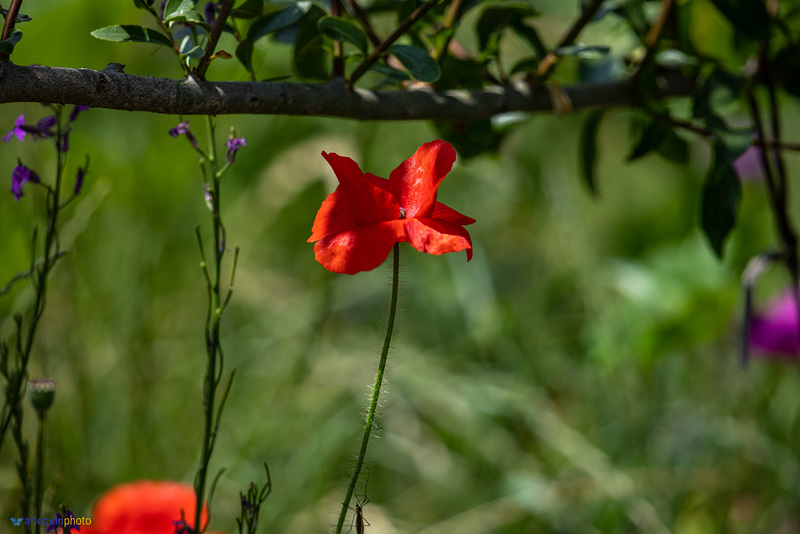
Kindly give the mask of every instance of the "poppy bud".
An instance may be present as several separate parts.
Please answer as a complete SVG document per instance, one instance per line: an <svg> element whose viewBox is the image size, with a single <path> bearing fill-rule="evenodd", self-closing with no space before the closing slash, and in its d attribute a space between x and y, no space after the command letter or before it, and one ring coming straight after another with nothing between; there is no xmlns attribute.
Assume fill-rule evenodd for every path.
<svg viewBox="0 0 800 534"><path fill-rule="evenodd" d="M41 419L53 403L57 384L54 380L44 379L37 379L29 380L28 385L28 393L30 401Z"/></svg>

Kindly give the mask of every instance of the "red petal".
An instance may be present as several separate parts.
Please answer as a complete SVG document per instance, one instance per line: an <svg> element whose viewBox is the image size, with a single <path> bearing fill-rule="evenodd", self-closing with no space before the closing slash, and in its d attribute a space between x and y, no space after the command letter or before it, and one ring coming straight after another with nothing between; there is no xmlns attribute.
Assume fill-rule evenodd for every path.
<svg viewBox="0 0 800 534"><path fill-rule="evenodd" d="M451 208L437 201L433 211L432 218L436 219L440 219L460 225L469 225L477 222L473 218L466 216Z"/></svg>
<svg viewBox="0 0 800 534"><path fill-rule="evenodd" d="M316 243L315 248L315 258L328 270L339 273L354 274L361 271L371 270L383 263L395 243L407 241L404 225L408 221L394 220L357 228L349 231L329 235Z"/></svg>
<svg viewBox="0 0 800 534"><path fill-rule="evenodd" d="M468 231L461 226L445 220L428 218L407 220L406 233L410 244L419 251L436 255L463 250L467 251L468 262L472 257L472 243Z"/></svg>
<svg viewBox="0 0 800 534"><path fill-rule="evenodd" d="M112 533L146 532L150 534L171 534L176 530L173 521L181 519L182 514L193 523L196 498L192 487L183 483L169 482L140 481L114 487L102 496L95 506L92 515L94 529L99 532ZM205 505L200 515L203 523L207 522L207 508ZM87 532L95 532L90 527Z"/></svg>
<svg viewBox="0 0 800 534"><path fill-rule="evenodd" d="M451 169L456 159L456 152L450 144L442 140L438 140L422 145L413 156L405 161L392 172L389 179L390 187L394 193L400 206L406 209L407 218L429 217L432 213L436 199L436 195L439 184Z"/></svg>
<svg viewBox="0 0 800 534"><path fill-rule="evenodd" d="M341 210L348 210L347 223L353 222L360 227L382 221L397 219L399 215L399 206L396 199L386 190L372 183L374 179L381 180L372 174L366 176L352 159L335 154L322 152L323 157L328 161L335 173L340 184L336 191L340 194L335 198L331 199L334 203L343 205L329 208L332 216L334 212L338 216L342 215ZM333 225L339 225L334 220Z"/></svg>
<svg viewBox="0 0 800 534"><path fill-rule="evenodd" d="M330 194L323 202L315 218L312 228L312 234L307 242L315 242L329 235L354 229L358 226L346 200L342 198L342 193L339 187L337 190Z"/></svg>

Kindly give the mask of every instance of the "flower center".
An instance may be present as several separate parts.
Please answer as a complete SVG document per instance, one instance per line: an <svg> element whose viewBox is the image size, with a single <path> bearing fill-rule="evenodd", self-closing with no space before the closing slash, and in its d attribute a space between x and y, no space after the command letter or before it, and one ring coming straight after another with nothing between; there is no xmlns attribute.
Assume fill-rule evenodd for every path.
<svg viewBox="0 0 800 534"><path fill-rule="evenodd" d="M406 213L407 213L405 209L401 207L400 210L400 219L405 219L406 217Z"/></svg>

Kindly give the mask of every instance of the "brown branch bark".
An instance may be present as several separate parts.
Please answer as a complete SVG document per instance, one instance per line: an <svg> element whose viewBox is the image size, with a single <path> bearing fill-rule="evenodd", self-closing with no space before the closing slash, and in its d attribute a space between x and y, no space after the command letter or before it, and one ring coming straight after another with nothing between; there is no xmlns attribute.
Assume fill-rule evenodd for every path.
<svg viewBox="0 0 800 534"><path fill-rule="evenodd" d="M375 91L348 88L342 79L323 84L268 82L203 82L191 77L180 80L146 77L125 74L117 64L111 64L102 71L39 66L19 66L9 62L0 63L0 103L23 102L43 102L87 105L92 107L169 114L197 115L256 114L338 117L361 120L450 120L466 122L512 111L535 112L551 112L553 109L548 90L521 82L505 87L492 86L481 89L434 92L424 90L404 91ZM595 106L610 107L637 105L636 94L629 80L604 83L584 84L563 88L576 110ZM663 79L663 97L686 97L696 92L695 82L676 75Z"/></svg>

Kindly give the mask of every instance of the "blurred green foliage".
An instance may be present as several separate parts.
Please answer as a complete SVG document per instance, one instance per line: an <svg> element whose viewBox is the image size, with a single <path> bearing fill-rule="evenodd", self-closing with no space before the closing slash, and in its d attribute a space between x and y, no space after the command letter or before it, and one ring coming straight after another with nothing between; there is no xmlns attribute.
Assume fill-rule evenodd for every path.
<svg viewBox="0 0 800 534"><path fill-rule="evenodd" d="M578 151L581 116L537 116L508 135L497 154L458 163L439 191L442 201L479 221L471 228L476 257L467 264L463 254L434 257L402 249L401 311L375 440L370 451L367 517L373 533L595 533L599 532L774 533L800 530L800 375L794 366L758 360L745 371L738 364L739 275L747 259L774 241L762 183L745 183L738 226L720 263L697 229L699 193L709 156L707 147L690 138L689 162L684 167L650 155L629 163L628 111L609 112L598 131L597 200L580 181ZM83 195L66 211L61 243L72 251L51 273L52 286L29 374L55 379L60 386L50 417L47 468L53 483L47 495L52 509L63 501L78 515L89 515L95 499L114 484L144 478L193 481L200 441L205 295L194 228L211 228L194 154L186 141L165 135L179 118L96 109L81 116L72 135L72 170L90 153L92 164ZM262 461L270 465L275 490L262 508L262 532L325 532L335 519L353 457L381 341L390 267L352 277L330 274L315 262L308 238L316 210L336 182L320 151L350 155L365 170L384 176L436 132L426 123L361 123L309 118L236 116L219 118L220 133L232 124L249 142L225 178L223 207L230 246L242 247L234 297L223 324L226 364L239 370L223 421L212 468L228 467L217 490L212 528L232 531L242 489L263 476ZM180 77L179 67L166 50L95 41L88 32L105 25L148 22L131 2L49 2L26 2L24 11L34 18L13 55L16 62L101 69L108 62L124 63L128 73ZM41 195L31 187L20 202L0 194L0 282L27 268L32 228L42 221ZM17 155L46 177L53 173L53 158L45 143L3 144L0 175L9 181ZM0 502L8 517L15 508L17 483L10 442L0 452ZM697 18L708 53L729 54L730 29L717 17ZM290 49L271 43L258 52L258 73L278 76ZM0 299L0 318L27 306L33 292L24 285ZM3 105L0 124L10 126L20 112L35 120L46 112L39 105ZM549 5L542 28L562 28L575 12ZM248 79L234 62L213 62L210 77ZM760 287L759 299L786 282L778 271ZM800 139L797 122L786 120L785 138ZM714 12L710 1L692 0L695 10ZM797 175L800 161L787 156L790 175ZM785 102L786 117L797 116L797 105ZM11 320L0 325L2 338L11 336Z"/></svg>

